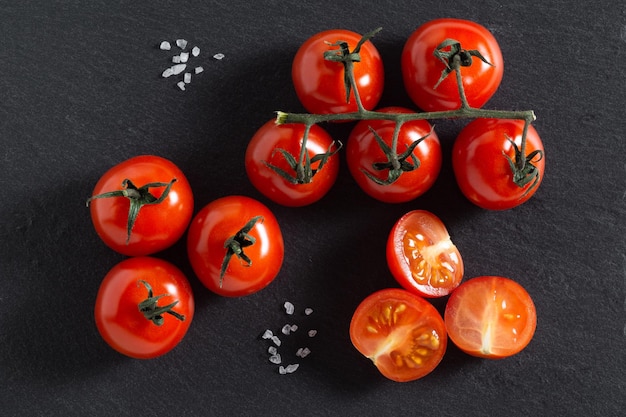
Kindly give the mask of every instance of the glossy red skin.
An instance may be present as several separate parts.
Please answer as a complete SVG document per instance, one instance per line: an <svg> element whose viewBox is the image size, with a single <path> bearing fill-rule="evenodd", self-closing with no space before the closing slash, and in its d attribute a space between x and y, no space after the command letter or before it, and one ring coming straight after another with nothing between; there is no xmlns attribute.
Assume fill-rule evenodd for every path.
<svg viewBox="0 0 626 417"><path fill-rule="evenodd" d="M143 206L140 210L130 236L130 240L127 244L127 222L130 202L128 198L122 197L94 199L90 203L91 218L96 231L99 236L108 247L122 254L130 256L141 256L153 254L171 246L182 237L192 217L194 204L193 195L189 182L181 170L172 162L164 158L151 155L144 155L131 158L116 165L107 171L97 182L92 195L123 189L122 182L129 178L137 188L149 183L156 182L169 183L173 178L177 180L172 186L166 199L159 204ZM156 197L160 197L165 187L150 188L150 192Z"/></svg>
<svg viewBox="0 0 626 417"><path fill-rule="evenodd" d="M462 284L453 292L448 300L444 314L444 319L449 337L459 349L470 355L490 359L499 359L509 357L518 353L528 345L534 336L537 321L536 308L528 292L518 283L508 278L497 276L483 276L468 280Z"/></svg>
<svg viewBox="0 0 626 417"><path fill-rule="evenodd" d="M443 319L437 310L425 299L406 290L395 288L389 288L375 292L364 299L356 309L351 320L349 333L352 343L359 352L370 359L385 377L397 382L406 382L416 380L429 374L436 368L444 356L447 346L447 335ZM419 364L411 360L411 355L422 360Z"/></svg>
<svg viewBox="0 0 626 417"><path fill-rule="evenodd" d="M442 221L434 214L424 210L413 210L402 216L394 225L389 235L386 250L387 264L392 274L398 283L407 290L421 296L430 298L446 296L460 285L464 272L464 264L458 248L453 244L446 228ZM413 242L408 247L406 242ZM423 241L417 238L423 236ZM423 265L421 261L426 261Z"/></svg>
<svg viewBox="0 0 626 417"><path fill-rule="evenodd" d="M248 177L255 188L268 198L281 205L292 207L299 207L309 205L321 199L332 187L336 181L339 170L339 155L335 153L313 177L312 182L304 184L293 184L268 167L266 162L285 170L292 175L296 175L278 149L287 150L297 161L299 157L304 130L304 125L299 123L277 125L273 119L263 125L255 134L248 145L245 156L245 164ZM332 139L328 133L317 125L312 125L307 140L307 150L310 157L325 153L329 148L336 149ZM311 168L317 169L319 162L315 162Z"/></svg>
<svg viewBox="0 0 626 417"><path fill-rule="evenodd" d="M503 77L503 57L499 46L493 35L484 27L474 22L460 19L444 18L429 21L414 31L405 44L401 58L401 65L405 89L412 100L421 109L428 112L459 109L461 103L455 73L451 73L434 89L446 65L432 54L436 47L447 39L458 40L464 50L478 50L493 67L474 57L471 66L461 68L464 88L468 103L471 107L480 108L490 99L497 90Z"/></svg>
<svg viewBox="0 0 626 417"><path fill-rule="evenodd" d="M509 157L514 158L514 148L507 138L513 139L519 148L521 144L521 138L524 122L519 120L489 119L476 119L468 124L458 135L453 146L452 157L453 168L457 182L463 194L472 202L482 208L493 210L505 210L513 208L525 202L534 195L541 183L545 169L545 155L539 161L539 157L533 158L533 163L540 172L540 180L533 189L525 195L524 194L530 187L530 183L521 188L513 182L513 174L508 162L503 155L503 150ZM527 132L526 155L536 150L544 150L542 141L534 127L530 125Z"/></svg>
<svg viewBox="0 0 626 417"><path fill-rule="evenodd" d="M206 288L222 296L237 297L248 295L259 291L271 283L280 271L284 256L284 242L277 219L267 207L258 201L249 197L233 195L217 199L205 206L193 219L188 232L187 244L188 254L193 270ZM231 258L220 288L220 271L226 251L224 244L228 238L232 237L254 217L263 215L263 221L258 220L249 233L257 241L252 245L244 248L244 252L253 262L248 267L244 261L235 256Z"/></svg>
<svg viewBox="0 0 626 417"><path fill-rule="evenodd" d="M330 46L326 43L334 43L338 41L346 41L351 52L363 36L351 31L340 29L332 29L315 34L304 42L295 55L292 66L292 79L296 93L301 103L309 113L321 114L357 112L357 104L352 90L349 102L346 102L346 93L344 81L344 65L339 62L335 62L324 59L324 51L340 48L336 46ZM373 109L381 98L384 86L384 70L381 56L371 41L366 41L360 49L360 62L354 62L354 75L361 100L364 107L369 110Z"/></svg>
<svg viewBox="0 0 626 417"><path fill-rule="evenodd" d="M192 290L187 279L179 269L170 263L153 257L135 257L124 260L111 269L102 281L95 303L95 320L97 328L105 342L117 351L132 358L147 359L158 357L172 350L184 337L193 319L195 306ZM153 295L170 294L158 301L158 306L165 306L178 300L178 304L172 310L184 316L186 320L182 321L169 314L163 314L164 322L160 327L145 318L137 306L148 297L148 290L139 280L147 281L153 289Z"/></svg>
<svg viewBox="0 0 626 417"><path fill-rule="evenodd" d="M385 120L363 120L356 124L350 134L346 147L346 153L347 163L352 176L360 187L369 195L378 200L389 203L400 203L412 200L420 196L430 189L435 182L440 172L442 160L441 148L439 140L431 125L425 120L420 120L405 122L400 129L398 140L397 153L401 154L414 142L431 133L415 149L413 153L420 161L420 167L416 170L405 172L394 182L388 185L380 185L373 181L364 174L363 170L381 179L387 178L389 170L377 171L371 165L376 162L387 162L387 159L369 128L373 128L389 147L391 144L396 122ZM385 113L413 113L409 109L398 107L388 107L378 110ZM412 162L410 158L406 161Z"/></svg>

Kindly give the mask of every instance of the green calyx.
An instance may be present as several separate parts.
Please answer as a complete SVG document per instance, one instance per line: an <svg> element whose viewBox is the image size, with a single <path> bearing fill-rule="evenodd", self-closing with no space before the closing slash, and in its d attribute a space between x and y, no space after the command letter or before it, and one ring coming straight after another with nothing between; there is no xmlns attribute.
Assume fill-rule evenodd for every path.
<svg viewBox="0 0 626 417"><path fill-rule="evenodd" d="M86 202L87 206L94 199L123 197L128 198L130 202L127 224L127 235L126 244L129 244L132 229L135 223L141 208L145 205L159 204L167 198L172 186L177 181L175 177L169 183L161 182L148 183L138 188L134 185L130 179L125 179L122 183L123 189L104 193L90 197ZM150 193L149 188L166 187L159 198Z"/></svg>
<svg viewBox="0 0 626 417"><path fill-rule="evenodd" d="M170 304L165 306L158 306L157 303L161 298L171 296L170 294L163 294L155 296L154 297L152 288L149 283L143 280L139 280L138 282L144 285L148 292L148 297L140 303L138 304L138 308L145 318L151 321L157 326L161 326L164 321L163 314L169 314L181 321L185 321L185 316L173 311L172 308L177 305L179 301L177 300Z"/></svg>
<svg viewBox="0 0 626 417"><path fill-rule="evenodd" d="M477 50L466 50L462 48L460 42L453 39L447 39L440 43L433 52L433 55L446 66L443 71L440 78L434 87L436 89L443 80L452 72L459 69L459 67L464 66L466 67L471 65L473 61L473 57L477 58L489 65L493 65Z"/></svg>
<svg viewBox="0 0 626 417"><path fill-rule="evenodd" d="M543 152L540 150L536 150L525 156L522 150L511 138L507 136L507 140L511 143L514 148L514 157L512 158L504 152L503 153L509 164L511 171L513 174L513 181L518 187L523 188L530 184L529 188L519 197L521 198L525 197L530 192L538 185L541 178L540 173L536 166L533 164L533 160L538 157L535 162L540 161L543 157Z"/></svg>
<svg viewBox="0 0 626 417"><path fill-rule="evenodd" d="M221 288L223 283L223 279L230 261L234 255L244 262L242 263L248 267L252 265L252 260L245 254L244 249L256 243L256 238L250 235L249 233L258 221L263 222L263 216L256 216L251 219L234 235L230 237L225 241L224 246L227 250L222 263L219 280L219 287Z"/></svg>

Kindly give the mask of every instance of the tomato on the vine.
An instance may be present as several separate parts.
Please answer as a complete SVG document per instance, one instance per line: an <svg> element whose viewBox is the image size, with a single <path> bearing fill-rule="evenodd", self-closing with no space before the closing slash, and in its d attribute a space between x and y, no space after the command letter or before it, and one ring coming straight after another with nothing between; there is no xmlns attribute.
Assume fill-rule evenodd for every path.
<svg viewBox="0 0 626 417"><path fill-rule="evenodd" d="M343 63L325 59L324 55L327 50L335 50L340 54L340 46L336 43L342 41L347 43L349 51L353 51L363 36L350 30L334 29L321 32L312 36L303 43L295 55L292 66L292 80L298 98L307 111L318 114L356 112L358 107L353 91L350 92L349 100L347 100ZM382 96L384 81L384 72L382 59L378 51L371 41L368 40L361 45L359 53L360 61L354 63L354 77L361 101L365 109L370 110L376 106Z"/></svg>
<svg viewBox="0 0 626 417"><path fill-rule="evenodd" d="M543 179L545 168L544 148L541 139L533 126L528 126L526 142L522 151L522 135L525 121L500 119L476 119L463 128L457 137L453 146L452 161L455 177L462 193L472 202L482 208L494 210L503 210L512 208L525 202L536 192ZM518 163L523 163L523 169L518 167Z"/></svg>
<svg viewBox="0 0 626 417"><path fill-rule="evenodd" d="M95 306L95 320L97 328L105 342L118 352L133 358L146 359L160 356L172 350L184 337L192 321L194 314L194 299L191 287L186 277L177 267L166 261L151 257L133 257L120 262L109 271L102 282L97 295Z"/></svg>
<svg viewBox="0 0 626 417"><path fill-rule="evenodd" d="M206 205L193 219L188 232L187 243L188 254L193 270L203 285L219 295L232 297L248 295L257 292L272 282L280 271L284 256L284 245L282 233L276 218L267 206L254 199L243 196L234 195L217 199Z"/></svg>
<svg viewBox="0 0 626 417"><path fill-rule="evenodd" d="M463 351L474 356L493 359L509 357L523 350L530 342L535 332L537 319L535 306L528 292L518 283L508 278L496 276L483 276L468 280L459 286L451 295L447 303L444 314L444 319L448 334L453 343Z"/></svg>
<svg viewBox="0 0 626 417"><path fill-rule="evenodd" d="M447 345L447 336L444 322L438 311L424 298L402 289L391 288L378 291L366 297L356 309L351 320L349 332L353 344L357 350L372 361L383 376L398 382L405 382L419 379L432 372L443 358Z"/></svg>
<svg viewBox="0 0 626 417"><path fill-rule="evenodd" d="M435 111L454 110L460 108L461 102L456 76L446 65L445 60L438 59L433 52L439 48L445 54L450 54L452 48L458 47L459 57L463 63L461 69L464 91L469 107L481 108L493 95L497 90L503 77L503 57L499 46L494 36L484 26L471 21L449 18L440 18L426 23L415 30L410 36L405 44L401 58L401 67L406 91L415 104L421 109L428 112ZM448 40L459 42L454 45L441 45Z"/></svg>
<svg viewBox="0 0 626 417"><path fill-rule="evenodd" d="M391 146L396 126L396 121L378 119L376 120L363 120L357 123L351 132L346 147L346 156L349 169L357 184L369 195L383 202L398 203L410 201L425 193L434 183L440 171L442 160L440 142L431 125L425 120L404 121L399 131L395 153ZM383 113L413 113L409 109L398 107L388 107L377 110ZM394 168L392 161L394 157L398 163L398 168Z"/></svg>
<svg viewBox="0 0 626 417"><path fill-rule="evenodd" d="M434 214L424 210L414 210L403 215L394 225L388 237L386 252L388 266L395 279L407 290L425 297L439 297L446 296L459 286L463 277L464 271L463 261L458 249L453 243L443 222Z"/></svg>
<svg viewBox="0 0 626 417"><path fill-rule="evenodd" d="M245 166L248 177L257 190L273 201L279 204L292 207L309 205L319 200L329 191L336 181L339 170L339 157L336 153L338 147L328 133L323 129L316 125L311 126L306 141L306 153L301 165L303 169L300 175L293 162L299 162L305 129L305 125L299 123L291 124L276 124L274 120L270 120L257 131L249 143L245 155Z"/></svg>
<svg viewBox="0 0 626 417"><path fill-rule="evenodd" d="M190 184L181 170L172 162L162 157L151 155L141 155L126 160L110 168L98 181L93 191L93 196L88 200L92 221L97 233L106 245L117 252L130 256L139 256L153 254L171 246L182 237L193 215L194 200Z"/></svg>

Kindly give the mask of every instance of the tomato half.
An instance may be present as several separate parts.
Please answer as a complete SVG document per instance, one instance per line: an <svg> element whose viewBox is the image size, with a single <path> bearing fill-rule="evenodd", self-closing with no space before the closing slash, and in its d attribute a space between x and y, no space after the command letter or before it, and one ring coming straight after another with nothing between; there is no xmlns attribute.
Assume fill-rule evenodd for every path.
<svg viewBox="0 0 626 417"><path fill-rule="evenodd" d="M310 179L302 182L297 178L297 173L281 150L287 152L297 161L299 160L305 128L303 124L285 124L277 125L274 120L270 120L257 131L249 143L245 155L245 166L248 177L257 190L273 201L281 205L293 207L309 205L321 199L329 191L336 181L339 170L339 155L336 154L337 148L333 140L327 132L317 125L311 126L306 143L306 149L311 161L309 167L314 173ZM326 159L314 160L316 155L329 154ZM289 178L281 175L276 169L283 171Z"/></svg>
<svg viewBox="0 0 626 417"><path fill-rule="evenodd" d="M93 191L93 196L88 200L93 224L98 235L111 249L128 256L139 256L153 254L171 246L182 237L192 217L194 204L192 191L187 179L181 170L172 162L164 158L152 155L144 155L131 158L112 167L98 181ZM129 221L132 216L131 204L140 207L136 213L136 219Z"/></svg>
<svg viewBox="0 0 626 417"><path fill-rule="evenodd" d="M481 108L493 95L497 90L503 77L503 57L499 46L493 35L484 27L474 22L460 19L443 18L430 21L416 29L410 36L405 44L401 58L401 66L405 88L409 96L420 109L430 112L458 109L461 105L459 91L454 71L450 73L438 84L447 65L435 56L434 52L440 44L448 39L453 39L459 42L462 49L468 51L478 51L488 64L476 57L471 57L471 65L461 67L464 91L470 107Z"/></svg>
<svg viewBox="0 0 626 417"><path fill-rule="evenodd" d="M388 237L386 252L388 266L395 279L407 290L425 297L441 297L447 295L460 285L464 272L463 261L458 249L453 243L443 222L434 214L424 210L415 210L407 213L395 223Z"/></svg>
<svg viewBox="0 0 626 417"><path fill-rule="evenodd" d="M426 300L403 289L390 288L378 291L365 298L354 312L350 325L350 335L352 343L359 352L370 359L382 374L389 379L399 382L405 382L419 379L432 372L443 358L447 345L447 336L443 319L437 310Z"/></svg>
<svg viewBox="0 0 626 417"><path fill-rule="evenodd" d="M353 51L363 36L350 30L333 29L318 33L312 36L303 43L295 55L292 65L292 78L294 87L299 100L308 112L319 114L356 112L357 106L353 90L347 102L344 74L344 63L331 61L324 58L324 53L329 50L340 50L339 45L332 45L340 41L347 42L350 51ZM360 61L354 63L354 76L362 104L368 110L374 109L382 96L384 81L384 72L382 58L372 42L368 39L360 48Z"/></svg>
<svg viewBox="0 0 626 417"><path fill-rule="evenodd" d="M528 345L534 335L537 319L535 306L528 292L518 283L508 278L496 276L483 276L468 280L459 286L451 295L447 303L444 314L444 318L449 337L462 351L474 356L493 359L508 357L518 353Z"/></svg>
<svg viewBox="0 0 626 417"><path fill-rule="evenodd" d="M193 270L205 287L218 294L231 297L248 295L257 292L272 282L280 271L284 256L284 244L282 234L276 218L268 208L257 200L243 196L226 196L213 201L204 207L193 219L188 232L187 244L188 254Z"/></svg>
<svg viewBox="0 0 626 417"><path fill-rule="evenodd" d="M177 267L166 261L151 257L135 257L124 260L112 268L103 279L97 295L95 306L95 323L102 337L114 350L130 357L141 359L147 359L160 356L172 350L185 336L194 316L194 299L191 287L186 277ZM166 311L157 311L166 307Z"/></svg>
<svg viewBox="0 0 626 417"><path fill-rule="evenodd" d="M397 175L390 164L390 159L386 154L386 149L377 142L376 134L387 147L391 148L396 122L388 120L362 120L356 124L350 134L346 147L347 163L352 176L360 187L369 195L383 202L394 203L406 202L415 199L430 189L436 180L440 171L442 160L441 148L439 140L431 125L425 120L408 121L402 124L398 135L396 155L403 156L416 141L421 141L402 161L403 168L395 181L389 183L389 180ZM387 107L377 111L385 113L413 113L409 109L398 107Z"/></svg>
<svg viewBox="0 0 626 417"><path fill-rule="evenodd" d="M455 177L462 193L472 202L482 208L494 210L503 210L515 207L530 199L536 192L543 179L545 168L544 148L540 137L532 124L528 128L524 156L519 155L526 160L526 168L532 168L532 172L527 175L528 182L521 187L514 182L514 173L508 160L516 161L516 149L520 151L524 122L520 120L490 119L476 119L463 128L457 137L453 146L452 161Z"/></svg>

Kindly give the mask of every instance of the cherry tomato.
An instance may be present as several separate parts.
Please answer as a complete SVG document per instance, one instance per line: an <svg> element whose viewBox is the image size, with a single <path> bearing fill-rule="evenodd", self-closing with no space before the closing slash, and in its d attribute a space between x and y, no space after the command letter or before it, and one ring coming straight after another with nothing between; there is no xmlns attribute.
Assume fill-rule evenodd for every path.
<svg viewBox="0 0 626 417"><path fill-rule="evenodd" d="M306 143L307 152L311 161L309 165L304 157L304 162L310 167L312 176L299 181L296 169L291 164L282 151L289 153L295 160L299 160L305 128L303 124L284 124L278 125L271 119L257 131L249 143L245 155L245 164L248 177L257 190L273 201L279 204L292 207L309 205L319 200L329 191L336 181L339 170L339 155L335 154L338 149L333 140L322 128L316 125L311 126ZM328 158L315 160L316 155L324 155ZM282 171L287 177L276 171Z"/></svg>
<svg viewBox="0 0 626 417"><path fill-rule="evenodd" d="M452 242L444 224L436 215L424 210L415 210L407 213L396 222L391 231L388 238L386 251L388 267L395 278L406 290L425 297L441 297L447 295L460 285L464 272L464 265L458 249Z"/></svg>
<svg viewBox="0 0 626 417"><path fill-rule="evenodd" d="M388 120L361 120L351 131L346 148L346 156L349 169L357 184L369 195L383 202L398 203L410 201L425 193L434 183L440 171L442 158L439 140L431 125L425 120L404 122L400 129L397 142L396 155L402 156L402 169L395 172L390 164L390 158L386 155L386 151L393 153L391 149L386 149L378 143L376 135L383 141L387 148L391 148L396 122ZM412 113L409 109L398 107L389 107L378 110L384 113ZM417 141L421 142L410 152L409 147ZM396 177L395 181L389 182Z"/></svg>
<svg viewBox="0 0 626 417"><path fill-rule="evenodd" d="M456 179L462 193L472 202L482 208L494 210L503 210L512 208L525 202L536 192L543 179L545 169L544 146L534 127L529 125L524 154L516 157L516 152L520 152L524 122L520 120L476 119L462 129L453 146L452 163ZM514 172L508 159L514 162L517 158L525 160L525 169L529 171L526 176L527 183L520 187L514 181Z"/></svg>
<svg viewBox="0 0 626 417"><path fill-rule="evenodd" d="M266 206L254 199L243 196L227 196L215 200L204 207L193 219L188 232L188 255L193 269L200 280L208 289L223 296L243 296L257 292L274 280L281 268L284 255L284 244L282 234L276 218Z"/></svg>
<svg viewBox="0 0 626 417"><path fill-rule="evenodd" d="M107 246L123 255L138 256L153 254L169 247L179 240L185 231L192 217L194 204L192 191L187 179L181 170L172 162L161 157L150 155L132 157L114 166L105 173L96 184L92 197L88 200L93 224L97 233Z"/></svg>
<svg viewBox="0 0 626 417"><path fill-rule="evenodd" d="M440 111L457 109L462 106L454 70L450 73L438 84L446 68L446 63L434 56L434 52L442 42L451 39L458 41L462 50L469 51L477 51L488 63L484 62L476 56L470 56L471 66L461 66L464 91L470 107L481 108L493 95L497 90L503 77L503 60L500 48L494 36L484 27L472 21L448 18L443 18L427 22L412 33L405 44L401 58L401 67L406 91L415 104L424 111Z"/></svg>
<svg viewBox="0 0 626 417"><path fill-rule="evenodd" d="M474 356L493 359L508 357L518 353L528 345L534 334L536 327L536 309L530 296L522 286L511 279L497 276L483 276L468 280L459 286L451 295L447 303L444 314L444 318L449 337L462 351Z"/></svg>
<svg viewBox="0 0 626 417"><path fill-rule="evenodd" d="M166 261L151 257L133 257L120 262L107 273L100 286L95 303L95 323L102 337L114 350L130 357L141 359L147 359L160 356L172 350L184 337L192 321L194 314L194 299L191 287L186 277L177 267Z"/></svg>
<svg viewBox="0 0 626 417"><path fill-rule="evenodd" d="M304 42L295 55L292 66L292 78L296 93L300 101L308 112L319 114L356 112L357 106L353 90L347 102L344 74L344 63L331 61L324 58L324 53L329 50L335 50L340 51L340 46L334 44L341 40L347 43L351 53L363 36L351 31L340 29L334 29L317 33ZM384 72L382 59L372 42L368 39L360 48L360 62L354 62L354 76L362 104L368 111L376 106L382 95L384 82Z"/></svg>
<svg viewBox="0 0 626 417"><path fill-rule="evenodd" d="M354 312L350 325L350 338L357 350L372 361L383 376L398 382L406 382L421 378L433 371L442 359L447 347L447 336L443 319L437 310L426 300L403 289L390 288L377 291L364 299Z"/></svg>

